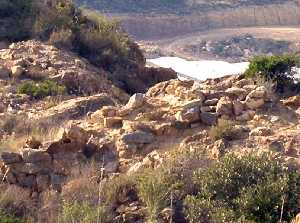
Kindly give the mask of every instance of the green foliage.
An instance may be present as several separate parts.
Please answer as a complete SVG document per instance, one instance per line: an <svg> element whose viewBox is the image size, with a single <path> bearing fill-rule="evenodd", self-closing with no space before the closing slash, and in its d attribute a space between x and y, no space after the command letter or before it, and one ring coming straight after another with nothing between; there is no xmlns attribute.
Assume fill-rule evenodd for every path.
<svg viewBox="0 0 300 223"><path fill-rule="evenodd" d="M103 68L108 71L112 72L123 70L131 70L145 64L145 60L142 53L139 48L120 28L117 22L113 21L109 21L99 14L93 11L87 10L82 10L78 8L69 0L49 1L49 5L37 0L24 1L22 0L0 0L0 15L5 16L3 30L0 35L0 40L17 41L31 38L35 38L50 42L58 47L67 49L77 53L81 56L86 58L95 65Z"/></svg>
<svg viewBox="0 0 300 223"><path fill-rule="evenodd" d="M105 207L101 206L97 207L92 206L87 203L80 203L77 202L73 203L64 203L63 206L62 213L60 214L58 222L61 223L94 223L98 222L102 223L106 222L105 219Z"/></svg>
<svg viewBox="0 0 300 223"><path fill-rule="evenodd" d="M139 198L143 201L146 206L148 215L148 221L152 223L157 222L158 213L169 204L170 191L171 189L170 179L168 179L167 175L160 172L147 171L138 177L138 182L137 186Z"/></svg>
<svg viewBox="0 0 300 223"><path fill-rule="evenodd" d="M140 64L144 64L144 57L136 44L120 29L119 24L115 21L109 21L97 12L89 10L81 10L77 8L71 3L66 3L66 1L60 1L63 2L54 7L41 9L37 20L35 24L35 34L41 38L49 41L56 46L66 48L73 51L86 58L92 63L105 69L112 72L116 71L120 67L127 69L134 68Z"/></svg>
<svg viewBox="0 0 300 223"><path fill-rule="evenodd" d="M20 223L24 222L19 219L12 216L6 214L0 211L0 223Z"/></svg>
<svg viewBox="0 0 300 223"><path fill-rule="evenodd" d="M211 127L211 128L209 131L209 135L212 139L216 141L216 140L223 139L230 139L231 135L232 132L234 127L234 123L231 121L227 120L223 120L221 119L216 126Z"/></svg>
<svg viewBox="0 0 300 223"><path fill-rule="evenodd" d="M26 94L34 98L39 99L49 96L53 96L60 95L64 94L66 92L66 88L64 86L60 85L53 81L49 80L45 80L45 81L38 83L36 83L32 81L25 82L19 86L18 87L17 92L21 94Z"/></svg>
<svg viewBox="0 0 300 223"><path fill-rule="evenodd" d="M102 195L105 201L105 204L112 207L117 205L121 203L119 199L119 197L127 196L129 192L133 198L137 198L135 194L136 179L136 175L121 175L105 183L102 189Z"/></svg>
<svg viewBox="0 0 300 223"><path fill-rule="evenodd" d="M272 81L276 83L278 90L282 90L285 86L287 86L292 83L293 77L295 73L292 68L299 64L299 59L294 55L285 55L281 56L258 56L253 58L250 62L249 68L246 70L245 75L250 78L257 77L261 78L265 81Z"/></svg>
<svg viewBox="0 0 300 223"><path fill-rule="evenodd" d="M198 191L197 195L190 195L185 198L185 212L190 222L252 222L259 223L268 222L273 223L277 222L280 218L282 203L284 208L283 217L283 221L288 221L300 211L300 186L299 188L300 173L294 170L290 170L283 165L284 161L273 158L266 154L261 155L246 155L242 157L238 157L234 155L228 155L218 162L206 169L201 169L195 173L194 182L197 187Z"/></svg>

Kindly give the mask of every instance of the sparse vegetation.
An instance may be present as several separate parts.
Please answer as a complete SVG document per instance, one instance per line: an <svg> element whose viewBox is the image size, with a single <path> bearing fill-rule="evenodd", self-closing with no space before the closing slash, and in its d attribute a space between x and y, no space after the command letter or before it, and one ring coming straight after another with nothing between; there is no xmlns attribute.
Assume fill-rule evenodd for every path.
<svg viewBox="0 0 300 223"><path fill-rule="evenodd" d="M148 223L153 223L157 222L158 215L163 208L167 207L169 203L170 193L171 188L170 181L164 173L152 172L149 171L141 175L138 179L138 183L137 187L139 196L145 204L147 208L148 218Z"/></svg>
<svg viewBox="0 0 300 223"><path fill-rule="evenodd" d="M231 134L233 130L234 124L232 121L228 120L219 120L219 121L216 126L211 127L211 128L209 132L209 136L215 141L221 139L230 139Z"/></svg>
<svg viewBox="0 0 300 223"><path fill-rule="evenodd" d="M85 202L83 203L79 203L75 201L74 203L64 203L63 205L63 209L58 221L60 223L94 223L98 222L103 223L107 222L103 219L104 217L105 219L105 208L103 207L94 207ZM99 215L101 218L99 218L98 217L99 212L101 214Z"/></svg>
<svg viewBox="0 0 300 223"><path fill-rule="evenodd" d="M291 170L284 166L284 162L273 157L267 154L261 155L247 155L240 157L233 155L227 155L221 161L214 164L207 169L201 169L197 171L194 178L194 182L197 187L197 195L190 195L186 197L185 202L186 207L185 212L190 222L247 222L260 223L267 222L274 223L279 221L283 205L284 210L282 221L290 221L295 214L299 212L299 202L300 190L299 183L300 175L299 171Z"/></svg>
<svg viewBox="0 0 300 223"><path fill-rule="evenodd" d="M282 56L258 56L253 58L250 62L249 67L245 73L246 77L252 78L259 77L266 81L271 81L275 83L277 91L283 91L284 88L292 85L293 83L294 76L296 72L293 68L299 64L299 59L294 55L284 55Z"/></svg>
<svg viewBox="0 0 300 223"><path fill-rule="evenodd" d="M142 53L137 46L120 28L117 22L113 21L109 21L98 13L88 10L82 10L76 7L71 1L63 0L46 4L36 0L28 1L13 0L13 2L6 0L1 0L1 5L4 9L1 8L0 15L3 15L9 24L7 32L2 32L5 34L0 35L0 40L2 39L11 41L22 40L30 38L38 38L42 40L47 41L59 47L73 51L86 58L92 63L105 69L113 73L121 68L126 70L135 69L140 65L145 63Z"/></svg>
<svg viewBox="0 0 300 223"><path fill-rule="evenodd" d="M56 82L49 80L45 80L45 81L37 83L30 81L25 82L19 86L18 87L17 91L21 94L26 94L36 99L40 99L44 98L48 96L55 96L64 94L66 91L66 90L65 86L57 84Z"/></svg>
<svg viewBox="0 0 300 223"><path fill-rule="evenodd" d="M1 212L0 210L0 223L22 223L24 222L19 219L14 217Z"/></svg>

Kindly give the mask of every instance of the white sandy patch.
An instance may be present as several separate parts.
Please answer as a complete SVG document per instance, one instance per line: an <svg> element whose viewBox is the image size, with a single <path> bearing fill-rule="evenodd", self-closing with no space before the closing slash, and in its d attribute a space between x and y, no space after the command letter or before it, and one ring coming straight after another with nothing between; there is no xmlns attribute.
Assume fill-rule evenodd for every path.
<svg viewBox="0 0 300 223"><path fill-rule="evenodd" d="M228 75L234 75L244 73L247 68L248 68L249 64L248 62L236 63L230 63L222 61L211 61L207 60L197 61L189 61L181 58L175 57L159 57L161 58L147 60L147 62L151 63L157 66L167 68L171 68L177 72L177 73L185 75L198 80L205 80L209 78L217 78L222 77Z"/></svg>

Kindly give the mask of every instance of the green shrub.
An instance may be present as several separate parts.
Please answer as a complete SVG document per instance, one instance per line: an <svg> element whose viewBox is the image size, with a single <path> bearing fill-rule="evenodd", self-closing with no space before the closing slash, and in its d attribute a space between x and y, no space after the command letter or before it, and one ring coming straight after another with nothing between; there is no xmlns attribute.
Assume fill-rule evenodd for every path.
<svg viewBox="0 0 300 223"><path fill-rule="evenodd" d="M63 205L62 212L59 216L58 218L58 222L61 223L95 223L97 222L104 223L106 222L105 217L105 207L101 206L97 207L92 206L87 203L77 203L79 202L71 203L66 203L66 201Z"/></svg>
<svg viewBox="0 0 300 223"><path fill-rule="evenodd" d="M145 62L143 55L138 46L122 31L117 22L113 21L109 21L95 11L79 9L72 1L66 0L61 0L50 2L46 4L38 0L22 1L24 0L0 0L0 16L5 18L3 27L4 31L0 33L0 40L17 41L35 38L47 41L59 47L66 48L73 51L86 58L95 65L100 66L109 71L113 72L121 67L124 69L132 69L139 65L143 65Z"/></svg>
<svg viewBox="0 0 300 223"><path fill-rule="evenodd" d="M231 134L234 128L234 124L232 121L220 119L216 126L211 127L211 128L209 131L209 136L215 141L221 139L229 139L231 138Z"/></svg>
<svg viewBox="0 0 300 223"><path fill-rule="evenodd" d="M167 207L170 201L171 183L166 174L158 171L146 171L139 176L137 186L139 198L141 199L146 206L147 210L148 217L148 221L151 223L157 222L157 218L159 213L166 207Z"/></svg>
<svg viewBox="0 0 300 223"><path fill-rule="evenodd" d="M111 207L118 206L121 202L119 198L126 197L129 193L133 199L137 199L136 190L136 176L134 175L126 175L124 174L112 179L112 180L108 181L103 185L102 192L102 196L106 205Z"/></svg>
<svg viewBox="0 0 300 223"><path fill-rule="evenodd" d="M275 82L277 86L277 90L283 90L284 87L288 86L292 83L295 72L292 68L299 64L299 59L294 55L285 55L281 56L258 56L253 58L250 62L249 68L246 70L245 75L250 78L257 77L261 78L266 81L271 81Z"/></svg>
<svg viewBox="0 0 300 223"><path fill-rule="evenodd" d="M24 222L19 219L12 216L6 214L0 211L0 223L20 223Z"/></svg>
<svg viewBox="0 0 300 223"><path fill-rule="evenodd" d="M201 169L197 171L194 178L194 182L198 189L197 195L190 195L185 198L185 212L190 222L249 222L260 223L267 222L274 223L279 221L281 213L282 203L284 208L282 221L290 221L300 210L300 172L295 170L290 170L283 165L284 161L275 159L266 154L261 155L247 155L240 157L233 155L228 155L218 162L214 164L207 169Z"/></svg>
<svg viewBox="0 0 300 223"><path fill-rule="evenodd" d="M55 82L50 80L47 80L42 82L36 83L32 81L25 82L19 86L18 87L17 92L21 94L26 94L32 97L37 99L41 99L48 96L52 96L61 95L65 93L66 89L64 86L60 85Z"/></svg>
<svg viewBox="0 0 300 223"><path fill-rule="evenodd" d="M113 72L120 67L126 68L135 68L139 64L144 64L144 57L136 44L120 29L119 24L115 21L109 21L101 15L95 11L78 9L72 2L62 0L52 7L40 7L37 13L37 18L34 25L34 34L44 40L47 40L58 47L66 48L73 51L86 58L92 63L103 68L108 71Z"/></svg>

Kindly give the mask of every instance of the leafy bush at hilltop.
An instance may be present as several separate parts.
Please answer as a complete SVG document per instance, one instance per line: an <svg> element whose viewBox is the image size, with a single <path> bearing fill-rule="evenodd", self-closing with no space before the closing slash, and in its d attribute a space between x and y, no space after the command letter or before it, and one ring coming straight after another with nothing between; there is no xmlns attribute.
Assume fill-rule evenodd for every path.
<svg viewBox="0 0 300 223"><path fill-rule="evenodd" d="M241 222L264 223L266 222L273 223L279 222L283 205L283 210L282 221L290 221L300 210L300 172L295 170L290 170L286 168L281 160L277 160L265 154L260 156L254 155L247 155L242 157L238 157L234 155L228 155L218 162L214 164L207 169L201 169L195 173L194 182L197 189L197 195L190 195L186 197L185 202L186 207L185 211L190 223L207 222Z"/></svg>
<svg viewBox="0 0 300 223"><path fill-rule="evenodd" d="M5 214L0 211L0 223L22 223L24 222L16 218L9 215Z"/></svg>
<svg viewBox="0 0 300 223"><path fill-rule="evenodd" d="M265 81L271 81L275 83L278 90L282 91L284 87L286 87L293 83L293 79L295 74L293 68L299 64L299 59L294 55L278 55L274 56L258 56L253 58L250 62L249 68L246 70L245 75L250 78L257 77L261 78Z"/></svg>
<svg viewBox="0 0 300 223"><path fill-rule="evenodd" d="M109 21L97 13L87 10L82 10L75 6L71 0L66 0L50 1L47 4L42 1L36 0L25 1L21 0L0 0L0 21L1 29L0 40L13 41L17 41L35 38L43 40L62 48L75 52L81 56L86 58L95 65L103 68L112 73L116 71L132 71L145 64L145 59L137 44L132 41L120 28L117 22Z"/></svg>
<svg viewBox="0 0 300 223"><path fill-rule="evenodd" d="M53 81L48 80L38 83L36 83L31 81L25 82L19 86L18 87L17 91L21 94L26 94L32 97L37 99L41 99L48 96L52 96L61 95L65 93L66 92L66 88L64 86L60 85Z"/></svg>

